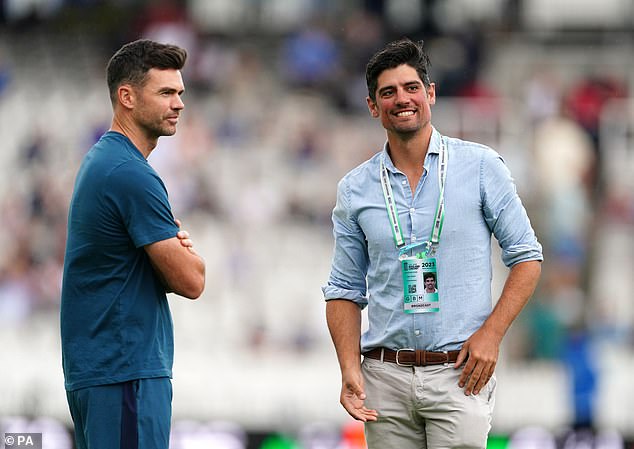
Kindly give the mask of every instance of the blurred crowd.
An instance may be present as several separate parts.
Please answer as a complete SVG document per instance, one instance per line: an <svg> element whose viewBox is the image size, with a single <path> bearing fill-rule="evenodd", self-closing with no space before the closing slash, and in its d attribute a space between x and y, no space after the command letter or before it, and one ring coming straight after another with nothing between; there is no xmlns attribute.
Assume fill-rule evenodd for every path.
<svg viewBox="0 0 634 449"><path fill-rule="evenodd" d="M0 197L3 230L0 263L0 326L17 328L35 315L58 314L67 207L77 165L83 153L108 126L109 107L102 75L107 56L123 42L141 37L179 44L188 49L186 110L176 137L162 140L149 160L164 178L177 216L200 219L230 228L235 244L227 258L235 267L231 279L213 279L239 291L250 281L239 266L262 230L295 225L328 235L336 181L349 169L381 148L383 136L377 124L369 119L365 104L365 63L374 50L388 40L405 35L426 41L439 97L437 126L441 132L490 144L512 165L521 193L545 251L544 275L537 293L518 323L509 353L514 360L558 360L570 368L574 380L576 420L580 425L592 421L592 397L598 373L587 353L598 338L619 342L625 349L634 350L634 311L601 289L604 267L621 274L625 301L634 296L629 288L633 265L634 185L618 168L634 162L629 140L634 116L629 105L631 60L613 70L602 70L589 53L586 70L558 66L556 61L538 57L521 78L510 81L495 71L504 65L493 59L523 29L517 1L499 1L500 9L456 9L456 2L367 0L340 4L334 0L274 1L131 1L67 0L22 2L5 0L0 19L0 109L5 132L15 130L3 155ZM37 111L13 107L10 98L16 90L33 92L28 104L70 102L72 107L59 106L59 116L40 117ZM308 326L298 326L293 348L304 352L315 338ZM254 351L266 342L266 323L255 321L249 341ZM624 259L612 260L604 249L609 238L616 238ZM89 40L74 54L59 56L55 52L80 39ZM28 125L13 127L14 114L26 114ZM458 114L443 117L443 105L458 105ZM42 84L69 90L53 97ZM310 278L316 291L323 280Z"/></svg>

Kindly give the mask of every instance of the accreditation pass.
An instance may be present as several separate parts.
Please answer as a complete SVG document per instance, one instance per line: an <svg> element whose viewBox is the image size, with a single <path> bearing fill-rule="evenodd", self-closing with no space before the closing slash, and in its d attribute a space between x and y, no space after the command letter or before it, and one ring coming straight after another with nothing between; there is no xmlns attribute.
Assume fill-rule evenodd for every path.
<svg viewBox="0 0 634 449"><path fill-rule="evenodd" d="M440 310L439 297L437 287L437 266L435 257L406 257L401 260L403 277L404 293L404 313L422 313L437 312Z"/></svg>

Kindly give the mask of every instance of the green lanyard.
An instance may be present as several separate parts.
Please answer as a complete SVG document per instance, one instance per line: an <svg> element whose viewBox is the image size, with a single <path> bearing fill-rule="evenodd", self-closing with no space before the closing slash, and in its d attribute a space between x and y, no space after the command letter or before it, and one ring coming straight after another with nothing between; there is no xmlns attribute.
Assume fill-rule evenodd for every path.
<svg viewBox="0 0 634 449"><path fill-rule="evenodd" d="M389 174L385 164L385 155L381 158L380 165L380 178L387 211L395 243L399 251L400 256L404 254L413 248L423 245L427 245L426 253L433 252L438 244L444 220L444 193L447 170L447 156L446 143L443 136L438 161L439 184L440 192L434 222L429 240L426 242L406 244L402 232L389 178Z"/></svg>

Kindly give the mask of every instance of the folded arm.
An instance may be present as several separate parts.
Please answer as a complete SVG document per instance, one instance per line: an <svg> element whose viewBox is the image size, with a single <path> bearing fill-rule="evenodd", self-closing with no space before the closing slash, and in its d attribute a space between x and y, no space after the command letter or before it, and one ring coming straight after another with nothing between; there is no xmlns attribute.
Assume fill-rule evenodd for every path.
<svg viewBox="0 0 634 449"><path fill-rule="evenodd" d="M192 299L197 299L202 294L205 283L205 262L193 249L193 244L187 231L180 230L176 237L157 242L144 246L154 268L161 279L167 291ZM180 226L180 220L176 222Z"/></svg>

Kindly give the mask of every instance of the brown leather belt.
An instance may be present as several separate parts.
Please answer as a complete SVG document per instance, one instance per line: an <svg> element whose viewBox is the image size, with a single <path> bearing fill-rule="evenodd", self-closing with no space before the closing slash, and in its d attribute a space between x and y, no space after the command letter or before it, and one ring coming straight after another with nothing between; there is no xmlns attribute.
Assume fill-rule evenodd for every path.
<svg viewBox="0 0 634 449"><path fill-rule="evenodd" d="M421 350L407 349L400 349L396 351L384 348L375 348L362 354L363 356L382 361L387 362L395 363L400 366L421 366L436 365L455 362L460 351L455 351L437 352Z"/></svg>

